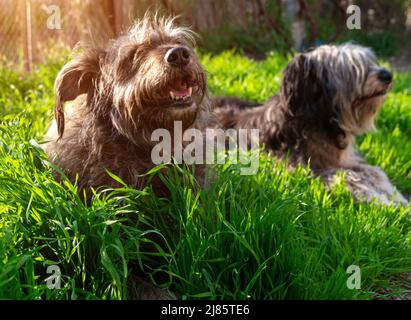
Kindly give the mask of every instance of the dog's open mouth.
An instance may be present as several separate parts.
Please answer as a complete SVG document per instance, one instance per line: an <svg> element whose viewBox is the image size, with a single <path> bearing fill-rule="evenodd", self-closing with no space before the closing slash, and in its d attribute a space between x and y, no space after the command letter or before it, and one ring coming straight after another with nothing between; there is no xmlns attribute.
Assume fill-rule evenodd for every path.
<svg viewBox="0 0 411 320"><path fill-rule="evenodd" d="M169 96L171 100L171 106L180 107L185 107L189 106L193 103L192 94L193 93L193 89L188 83L183 81L184 80L178 80L170 87L169 92Z"/></svg>

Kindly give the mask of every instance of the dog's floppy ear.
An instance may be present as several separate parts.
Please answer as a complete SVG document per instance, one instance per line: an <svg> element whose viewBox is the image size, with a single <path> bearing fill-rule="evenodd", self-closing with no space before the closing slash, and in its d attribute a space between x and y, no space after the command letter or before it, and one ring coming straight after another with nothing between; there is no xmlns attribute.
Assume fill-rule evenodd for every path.
<svg viewBox="0 0 411 320"><path fill-rule="evenodd" d="M318 130L326 133L329 137L338 146L339 135L344 134L338 123L338 107L333 105L336 92L335 84L329 74L329 70L323 66L318 61L308 58L306 54L298 54L286 67L283 74L283 79L280 92L288 115L295 120L297 129Z"/></svg>
<svg viewBox="0 0 411 320"><path fill-rule="evenodd" d="M97 49L87 49L65 65L60 71L56 78L55 85L56 102L55 103L55 117L57 124L59 138L61 138L64 132L64 127L65 123L63 106L64 102L73 100L78 96L85 93L93 93L93 81L99 76L100 70L100 58L103 52Z"/></svg>
<svg viewBox="0 0 411 320"><path fill-rule="evenodd" d="M334 91L328 77L326 68L319 68L316 62L308 57L304 54L299 54L287 65L283 73L283 79L281 89L282 96L285 100L290 111L295 115L301 114L305 117L309 116L313 113L320 113L329 109L333 94Z"/></svg>

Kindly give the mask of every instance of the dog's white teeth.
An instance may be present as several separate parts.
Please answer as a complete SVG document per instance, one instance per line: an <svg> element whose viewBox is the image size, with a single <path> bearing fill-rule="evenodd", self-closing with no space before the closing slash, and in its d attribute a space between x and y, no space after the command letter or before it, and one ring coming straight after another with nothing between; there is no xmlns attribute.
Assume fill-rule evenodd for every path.
<svg viewBox="0 0 411 320"><path fill-rule="evenodd" d="M184 101L190 99L192 94L192 89L191 86L188 90L188 94L183 96L175 94L173 91L170 91L169 94L172 100L175 101Z"/></svg>

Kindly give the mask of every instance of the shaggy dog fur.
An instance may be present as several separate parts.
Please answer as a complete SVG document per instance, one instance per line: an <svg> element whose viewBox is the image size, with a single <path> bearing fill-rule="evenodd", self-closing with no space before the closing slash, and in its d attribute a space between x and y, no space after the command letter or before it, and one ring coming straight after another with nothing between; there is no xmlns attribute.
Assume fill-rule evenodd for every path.
<svg viewBox="0 0 411 320"><path fill-rule="evenodd" d="M181 121L183 130L191 128L201 129L208 125L209 107L206 76L193 50L195 35L188 29L175 26L173 19L151 18L147 16L123 35L112 41L104 48L88 47L62 68L57 77L55 84L56 100L55 119L46 136L48 142L45 146L45 150L50 159L59 165L72 180L79 174L78 184L80 189L103 186L119 186L106 172L106 169L118 176L126 183L140 189L148 182L140 176L154 166L151 157L152 147L159 142L150 141L153 130L160 128L168 129L173 139L174 121ZM159 194L167 193L160 182L155 185L153 180L154 190ZM63 103L72 99L74 102L63 111Z"/></svg>
<svg viewBox="0 0 411 320"><path fill-rule="evenodd" d="M381 169L367 164L358 154L355 149L355 138L373 127L376 116L383 103L386 94L392 86L392 74L376 65L377 58L370 49L350 44L338 46L325 45L309 52L297 55L285 68L279 93L261 106L254 107L254 103L234 98L218 98L214 100L215 112L223 128L256 128L260 130L260 140L268 152L281 159L287 157L291 166L310 163L311 168L314 173L321 176L330 187L335 183L337 171L343 169L346 175L347 187L356 199L370 201L378 199L383 203L396 203L407 204L407 200L398 192Z"/></svg>

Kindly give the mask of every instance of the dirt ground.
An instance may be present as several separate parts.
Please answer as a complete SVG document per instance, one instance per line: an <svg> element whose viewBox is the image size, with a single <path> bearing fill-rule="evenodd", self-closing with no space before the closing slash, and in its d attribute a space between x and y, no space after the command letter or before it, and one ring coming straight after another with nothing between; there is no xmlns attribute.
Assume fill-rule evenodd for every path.
<svg viewBox="0 0 411 320"><path fill-rule="evenodd" d="M382 299L387 300L385 299L394 300L411 300L411 273L407 273L401 277L397 280L392 282L392 287L397 289L388 288L390 289L382 289L379 293L379 295L375 298L378 299Z"/></svg>

